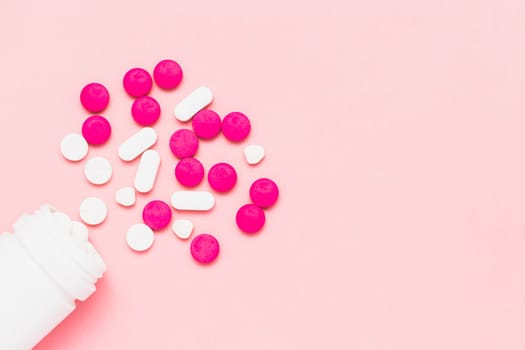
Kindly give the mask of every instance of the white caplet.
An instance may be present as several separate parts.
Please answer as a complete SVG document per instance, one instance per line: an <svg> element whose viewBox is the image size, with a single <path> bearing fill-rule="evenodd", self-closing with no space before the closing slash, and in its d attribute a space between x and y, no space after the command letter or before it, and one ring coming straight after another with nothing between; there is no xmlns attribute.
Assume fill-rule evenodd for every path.
<svg viewBox="0 0 525 350"><path fill-rule="evenodd" d="M125 141L121 144L118 150L118 154L121 159L125 161L131 161L135 159L139 156L145 151L154 145L157 141L158 137L156 132L153 128L149 127L145 127L140 130Z"/></svg>
<svg viewBox="0 0 525 350"><path fill-rule="evenodd" d="M141 157L135 177L134 186L137 191L141 193L145 193L149 192L153 189L157 176L161 161L160 155L157 151L153 150L146 150Z"/></svg>
<svg viewBox="0 0 525 350"><path fill-rule="evenodd" d="M210 210L214 207L215 201L214 195L209 192L203 191L177 191L172 194L171 199L171 203L174 208L179 210L200 211L206 211Z"/></svg>
<svg viewBox="0 0 525 350"><path fill-rule="evenodd" d="M180 121L184 122L188 121L198 112L203 109L210 104L213 100L213 94L211 90L207 87L199 87L177 104L174 110L175 117Z"/></svg>

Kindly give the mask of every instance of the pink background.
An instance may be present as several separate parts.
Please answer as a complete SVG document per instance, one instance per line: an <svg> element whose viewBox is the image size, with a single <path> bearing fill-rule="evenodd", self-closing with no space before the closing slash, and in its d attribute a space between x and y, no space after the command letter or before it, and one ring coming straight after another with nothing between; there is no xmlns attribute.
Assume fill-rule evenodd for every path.
<svg viewBox="0 0 525 350"><path fill-rule="evenodd" d="M97 195L107 200L110 212L106 223L90 231L91 239L110 267L95 294L38 346L37 350L150 349L357 349L361 350L524 349L525 341L525 1L503 0L240 1L2 1L0 5L1 66L0 71L2 193L1 227L7 231L17 216L48 201L76 218L79 202L86 196ZM150 199L167 199L178 186L172 175L175 160L167 148L168 136L181 125L173 119L172 108L187 93L202 83L212 88L217 98L212 107L222 115L238 109L252 118L253 131L247 143L262 143L268 155L260 166L249 168L242 158L242 145L228 144L223 138L202 144L198 155L207 167L217 161L233 162L241 177L232 195L218 197L217 207L208 215L191 215L199 232L212 232L221 240L222 254L215 265L203 268L194 263L188 252L189 242L179 240L168 230L158 234L154 247L144 255L131 252L123 240L128 226L139 221L142 206ZM136 164L124 164L115 157L118 145L137 128L129 116L131 101L120 86L124 71L136 65L150 70L162 58L174 58L184 67L184 82L175 92L152 91L164 109L158 126L163 165L154 193L140 198L132 210L119 209L113 200L115 190L132 182ZM115 164L114 177L106 187L94 188L83 179L83 164L67 164L57 150L64 134L79 130L86 115L77 100L82 85L95 80L107 85L113 99L106 114L115 129L108 146L90 150L90 156L107 155ZM248 185L259 176L270 176L280 184L282 196L278 205L267 213L267 224L262 234L252 237L240 234L234 224L234 210L248 200Z"/></svg>

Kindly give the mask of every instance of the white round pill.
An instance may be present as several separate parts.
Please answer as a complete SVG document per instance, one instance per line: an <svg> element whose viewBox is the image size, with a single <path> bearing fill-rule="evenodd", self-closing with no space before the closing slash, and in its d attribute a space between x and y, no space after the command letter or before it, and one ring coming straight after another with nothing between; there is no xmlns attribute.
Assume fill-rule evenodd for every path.
<svg viewBox="0 0 525 350"><path fill-rule="evenodd" d="M115 199L117 203L123 206L127 207L135 205L136 197L135 189L132 187L125 187L118 190L115 195Z"/></svg>
<svg viewBox="0 0 525 350"><path fill-rule="evenodd" d="M70 133L63 138L60 146L61 152L64 158L70 161L79 161L85 158L88 152L88 144L82 135L74 133Z"/></svg>
<svg viewBox="0 0 525 350"><path fill-rule="evenodd" d="M144 251L148 249L153 245L154 239L154 234L151 228L144 224L134 224L129 228L127 232L126 239L128 245L131 249L139 252Z"/></svg>
<svg viewBox="0 0 525 350"><path fill-rule="evenodd" d="M172 230L176 236L182 239L188 239L191 235L193 231L194 227L193 223L189 220L183 219L177 219L179 220L175 220L172 226Z"/></svg>
<svg viewBox="0 0 525 350"><path fill-rule="evenodd" d="M84 199L80 206L79 210L79 214L82 221L89 225L97 225L101 223L106 219L107 213L107 209L106 205L104 201L98 198L92 197Z"/></svg>
<svg viewBox="0 0 525 350"><path fill-rule="evenodd" d="M253 165L258 164L265 156L265 152L263 147L259 145L249 145L244 149L244 153L246 160L248 164Z"/></svg>
<svg viewBox="0 0 525 350"><path fill-rule="evenodd" d="M107 183L111 179L112 175L112 167L110 162L106 158L100 157L94 157L89 160L86 164L84 170L85 175L88 181L93 184L97 185L101 185Z"/></svg>

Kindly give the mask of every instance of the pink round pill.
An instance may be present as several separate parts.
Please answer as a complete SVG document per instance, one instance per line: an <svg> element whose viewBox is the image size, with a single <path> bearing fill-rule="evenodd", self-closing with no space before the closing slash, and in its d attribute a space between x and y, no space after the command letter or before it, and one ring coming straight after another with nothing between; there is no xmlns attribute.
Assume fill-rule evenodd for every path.
<svg viewBox="0 0 525 350"><path fill-rule="evenodd" d="M217 136L221 130L221 118L217 113L209 109L205 109L200 111L193 117L192 122L192 127L194 131L197 136L203 139L211 139Z"/></svg>
<svg viewBox="0 0 525 350"><path fill-rule="evenodd" d="M215 237L209 234L204 233L194 237L191 243L190 250L192 257L198 262L204 264L210 263L216 259L219 253L220 249L219 243Z"/></svg>
<svg viewBox="0 0 525 350"><path fill-rule="evenodd" d="M175 168L175 175L178 181L183 185L189 187L193 187L198 185L201 183L204 176L204 168L202 164L198 159L194 158L184 158L178 162Z"/></svg>
<svg viewBox="0 0 525 350"><path fill-rule="evenodd" d="M178 63L172 60L167 59L161 61L155 66L153 74L154 79L158 86L163 89L168 90L173 89L178 86L182 79L183 75L182 69Z"/></svg>
<svg viewBox="0 0 525 350"><path fill-rule="evenodd" d="M235 185L237 181L237 174L234 168L230 164L226 163L218 163L211 167L208 173L208 181L210 185L215 191L220 192L226 192L232 189Z"/></svg>
<svg viewBox="0 0 525 350"><path fill-rule="evenodd" d="M197 137L194 132L188 129L180 129L171 134L169 146L172 152L175 156L181 159L186 158L193 157L196 153L198 149L199 145L199 141Z"/></svg>
<svg viewBox="0 0 525 350"><path fill-rule="evenodd" d="M170 206L164 202L159 200L153 200L146 204L146 206L144 207L142 215L144 223L148 226L153 230L160 230L168 226L171 221L172 217L172 212Z"/></svg>
<svg viewBox="0 0 525 350"><path fill-rule="evenodd" d="M270 179L266 178L260 178L253 182L250 188L250 197L253 203L254 204L262 208L267 208L273 205L277 201L279 194L279 190L275 182Z"/></svg>
<svg viewBox="0 0 525 350"><path fill-rule="evenodd" d="M88 111L92 113L99 113L103 111L107 106L109 102L109 94L107 89L102 84L98 83L89 83L81 90L80 99L82 106Z"/></svg>
<svg viewBox="0 0 525 350"><path fill-rule="evenodd" d="M247 137L250 132L251 128L251 124L247 116L242 113L238 112L231 112L224 117L222 124L222 129L223 133L228 140L235 142L239 142L243 140Z"/></svg>
<svg viewBox="0 0 525 350"><path fill-rule="evenodd" d="M159 118L161 112L159 103L153 98L149 96L143 96L138 98L133 102L131 110L132 116L135 121L139 124L143 126L150 126L154 124Z"/></svg>
<svg viewBox="0 0 525 350"><path fill-rule="evenodd" d="M246 204L240 208L237 212L236 217L236 222L238 226L243 232L251 234L255 233L261 230L265 223L265 215L263 210L259 207L253 204Z"/></svg>
<svg viewBox="0 0 525 350"><path fill-rule="evenodd" d="M93 115L95 116L91 116L85 120L82 126L82 134L88 143L92 145L100 145L105 143L109 138L111 134L111 126L108 120L102 116L98 115Z"/></svg>
<svg viewBox="0 0 525 350"><path fill-rule="evenodd" d="M140 97L146 95L151 91L152 85L152 79L149 73L145 70L141 68L131 68L125 75L123 79L123 84L124 88L129 95L133 97Z"/></svg>

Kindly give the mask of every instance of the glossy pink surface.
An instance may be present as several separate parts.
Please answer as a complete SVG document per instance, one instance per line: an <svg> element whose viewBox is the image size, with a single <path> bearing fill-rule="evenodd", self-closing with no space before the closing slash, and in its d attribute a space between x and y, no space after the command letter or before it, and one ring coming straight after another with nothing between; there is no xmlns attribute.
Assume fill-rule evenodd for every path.
<svg viewBox="0 0 525 350"><path fill-rule="evenodd" d="M199 141L197 137L193 131L188 129L178 129L170 136L169 143L169 147L172 152L176 157L181 159L184 158L193 157L196 153L199 147Z"/></svg>
<svg viewBox="0 0 525 350"><path fill-rule="evenodd" d="M83 123L82 126L82 134L88 143L92 145L101 145L107 142L111 135L111 126L109 122L105 117L98 115L88 117Z"/></svg>
<svg viewBox="0 0 525 350"><path fill-rule="evenodd" d="M109 103L109 93L105 86L99 83L90 83L82 88L80 95L80 100L82 105L88 112L93 113L98 113L102 112L106 108Z"/></svg>
<svg viewBox="0 0 525 350"><path fill-rule="evenodd" d="M153 230L161 230L165 228L170 224L172 217L172 211L170 206L166 202L159 200L154 200L147 203L143 210L142 216L144 223L148 226Z"/></svg>
<svg viewBox="0 0 525 350"><path fill-rule="evenodd" d="M208 234L199 234L193 238L191 243L190 250L191 254L196 261L202 264L208 264L214 261L218 257L220 249L219 243L216 238L212 235Z"/></svg>
<svg viewBox="0 0 525 350"><path fill-rule="evenodd" d="M176 88L180 83L182 79L183 75L182 69L178 63L172 60L167 59L159 62L155 67L153 72L153 76L155 81L159 87L166 90L170 90Z"/></svg>
<svg viewBox="0 0 525 350"><path fill-rule="evenodd" d="M143 96L138 98L134 101L132 105L131 112L133 118L139 125L146 126L150 126L156 123L160 116L161 110L159 103L153 98L149 96Z"/></svg>
<svg viewBox="0 0 525 350"><path fill-rule="evenodd" d="M181 185L189 187L194 187L198 185L202 182L204 175L204 168L202 164L198 159L194 158L185 158L180 160L177 164L175 168L175 176Z"/></svg>

